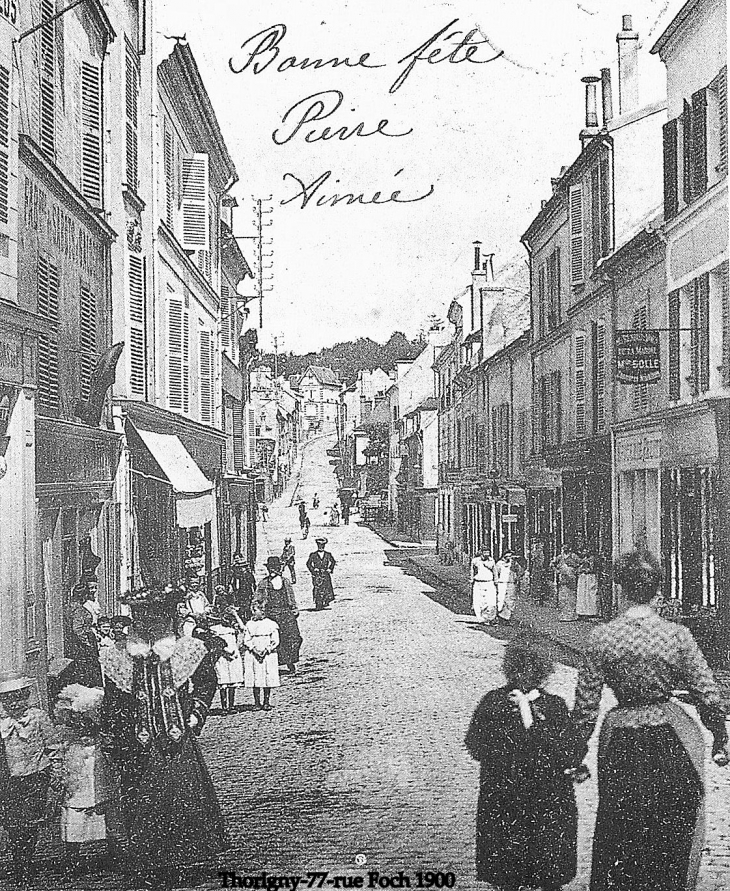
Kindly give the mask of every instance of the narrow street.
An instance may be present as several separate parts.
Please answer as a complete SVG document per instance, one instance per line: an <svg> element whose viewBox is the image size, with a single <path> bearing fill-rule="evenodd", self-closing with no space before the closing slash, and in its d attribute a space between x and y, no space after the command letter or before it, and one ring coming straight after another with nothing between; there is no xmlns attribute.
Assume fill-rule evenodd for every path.
<svg viewBox="0 0 730 891"><path fill-rule="evenodd" d="M473 859L474 817L478 770L461 743L479 695L502 682L499 666L503 644L482 632L468 615L455 615L429 597L433 589L389 562L393 549L355 519L349 527L328 528L324 511L335 499L335 481L326 457L327 440L318 440L306 447L301 478L294 500L305 499L313 524L308 541L301 541L296 507L289 507L291 492L272 506L267 524L259 524L259 565L269 553L280 553L284 535L291 534L297 550L300 625L304 639L299 673L294 678L284 674L270 714L244 711L232 717L211 717L202 740L234 841L228 863L241 875L259 872L282 875L318 870L355 876L375 869L385 874L431 869L455 873L458 888L475 888ZM708 765L708 856L704 860L702 891L726 889L730 854L730 775ZM318 533L326 535L338 565L335 575L336 600L331 609L314 613L308 574L303 565ZM587 888L597 783L593 780L578 788L581 819L580 875L569 891ZM571 700L575 681L575 670L560 665L549 688ZM319 512L310 510L315 491L322 499ZM355 864L359 854L367 858L364 865Z"/></svg>

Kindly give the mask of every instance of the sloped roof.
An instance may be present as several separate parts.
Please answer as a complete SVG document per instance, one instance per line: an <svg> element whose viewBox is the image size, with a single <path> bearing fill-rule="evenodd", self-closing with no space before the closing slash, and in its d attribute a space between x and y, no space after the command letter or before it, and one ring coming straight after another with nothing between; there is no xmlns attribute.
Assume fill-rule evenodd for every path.
<svg viewBox="0 0 730 891"><path fill-rule="evenodd" d="M320 366L310 365L305 372L303 377L310 373L315 376L322 385L331 386L335 386L339 388L340 384L339 378L331 368Z"/></svg>

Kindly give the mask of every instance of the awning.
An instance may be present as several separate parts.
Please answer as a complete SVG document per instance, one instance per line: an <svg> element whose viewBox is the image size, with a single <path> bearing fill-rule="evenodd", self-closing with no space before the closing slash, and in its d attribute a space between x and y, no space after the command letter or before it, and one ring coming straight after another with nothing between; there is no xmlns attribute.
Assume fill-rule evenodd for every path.
<svg viewBox="0 0 730 891"><path fill-rule="evenodd" d="M214 508L213 485L203 473L177 436L166 434L160 434L135 428L140 438L172 486L176 499L177 525L183 528L198 527L214 520Z"/></svg>

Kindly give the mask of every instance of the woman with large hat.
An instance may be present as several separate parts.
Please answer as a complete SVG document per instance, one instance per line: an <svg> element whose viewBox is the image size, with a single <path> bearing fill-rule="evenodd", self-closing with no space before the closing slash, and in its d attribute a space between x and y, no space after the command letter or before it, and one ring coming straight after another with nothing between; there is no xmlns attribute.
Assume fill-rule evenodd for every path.
<svg viewBox="0 0 730 891"><path fill-rule="evenodd" d="M306 564L312 576L313 588L313 597L316 609L321 610L334 600L334 593L332 581L332 574L337 563L332 554L324 549L328 541L324 536L314 539L318 550L310 554Z"/></svg>
<svg viewBox="0 0 730 891"><path fill-rule="evenodd" d="M154 879L161 890L177 886L180 866L212 859L224 849L226 841L224 823L212 783L197 742L217 686L214 664L219 656L196 637L174 637L172 627L176 598L173 591L147 591L132 600L135 633L123 646L106 648L101 658L107 683L102 711L102 728L109 740L108 753L119 771L123 814L129 839L131 861L136 872Z"/></svg>
<svg viewBox="0 0 730 891"><path fill-rule="evenodd" d="M282 577L282 569L280 557L272 556L266 561L267 575L259 584L256 591L255 600L263 604L266 617L272 619L279 627L280 641L278 649L279 663L287 665L291 674L295 673L302 641L297 619L299 612L292 585L288 580Z"/></svg>

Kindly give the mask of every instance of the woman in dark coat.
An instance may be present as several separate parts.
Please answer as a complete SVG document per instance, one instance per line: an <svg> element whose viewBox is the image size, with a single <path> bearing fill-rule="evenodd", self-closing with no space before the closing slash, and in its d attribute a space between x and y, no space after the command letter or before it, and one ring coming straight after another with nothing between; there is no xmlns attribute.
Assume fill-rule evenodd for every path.
<svg viewBox="0 0 730 891"><path fill-rule="evenodd" d="M156 883L155 888L167 889L179 886L179 868L215 858L226 846L225 827L216 794L196 739L203 727L217 684L214 665L218 656L196 637L175 638L172 634L173 601L163 592L149 592L145 598L133 604L135 636L119 647L106 647L101 657L106 681L102 718L105 751L119 772L123 814L127 831L132 870Z"/></svg>
<svg viewBox="0 0 730 891"><path fill-rule="evenodd" d="M280 557L272 556L267 561L268 576L259 583L256 591L255 600L262 603L266 617L276 622L279 627L280 640L278 651L279 663L287 665L291 674L295 673L302 641L297 619L299 611L291 583L282 577L282 569Z"/></svg>
<svg viewBox="0 0 730 891"><path fill-rule="evenodd" d="M587 745L596 725L604 685L610 686L619 702L602 721L598 750L598 808L593 844L590 891L688 891L695 888L704 842L704 796L705 740L696 720L671 698L675 689L688 690L702 721L713 736L712 754L719 767L728 764L725 718L718 687L701 651L687 628L659 617L661 569L655 558L646 552L632 552L617 562L614 575L630 605L624 614L591 632L578 682L574 718Z"/></svg>
<svg viewBox="0 0 730 891"><path fill-rule="evenodd" d="M550 661L525 644L510 642L505 651L503 667L508 685L489 692L477 707L466 737L466 748L481 764L476 833L476 880L492 883L504 891L515 891L523 885L556 891L575 877L577 868L577 814L572 777L582 755L580 742L573 729L566 705L561 698L545 693L542 686L552 672Z"/></svg>

